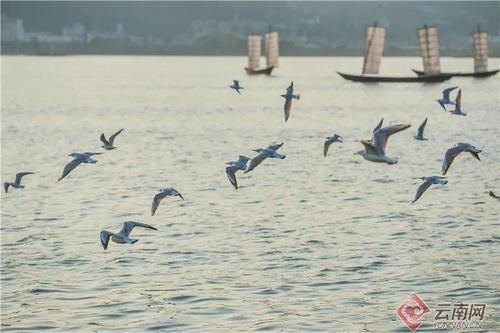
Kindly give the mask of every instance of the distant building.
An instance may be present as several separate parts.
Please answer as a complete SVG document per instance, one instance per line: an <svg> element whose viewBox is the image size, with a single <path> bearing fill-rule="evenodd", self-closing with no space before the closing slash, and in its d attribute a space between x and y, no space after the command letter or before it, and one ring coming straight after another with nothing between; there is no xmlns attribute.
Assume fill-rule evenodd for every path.
<svg viewBox="0 0 500 333"><path fill-rule="evenodd" d="M81 42L81 43L85 42L86 30L84 25L80 23L75 23L72 25L63 27L62 32L63 37L64 37L72 42Z"/></svg>
<svg viewBox="0 0 500 333"><path fill-rule="evenodd" d="M10 18L5 15L1 15L1 41L21 41L25 38L24 33L23 21L20 19Z"/></svg>

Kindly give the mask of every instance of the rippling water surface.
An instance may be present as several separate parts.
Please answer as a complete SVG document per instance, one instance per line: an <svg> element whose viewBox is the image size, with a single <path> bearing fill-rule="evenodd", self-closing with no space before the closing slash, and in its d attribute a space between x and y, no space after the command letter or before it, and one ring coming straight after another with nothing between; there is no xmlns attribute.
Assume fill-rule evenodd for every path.
<svg viewBox="0 0 500 333"><path fill-rule="evenodd" d="M334 71L359 73L362 61L358 58L281 58L281 66L272 77L247 77L244 73L245 58L68 56L64 57L2 57L2 181L10 180L17 171L37 172L24 178L26 188L2 194L1 253L2 331L72 331L76 332L171 331L221 332L247 331L318 332L407 332L395 313L397 307L411 292L418 292L432 310L440 302L487 303L485 328L499 331L499 203L487 196L490 189L500 194L500 149L499 76L483 80L456 78L442 84L388 84L366 85L344 81ZM392 137L386 154L399 157L400 163L391 166L368 162L353 153L362 148L358 140L367 138L382 116L386 123L410 122L413 127ZM267 160L248 175L238 174L240 187L236 192L226 179L224 163L242 154L253 156L252 150L282 140L286 160ZM439 174L445 150L458 142L468 142L484 150L480 163L467 154L459 156L448 172L449 185L431 187L415 205L409 205L420 182L416 177ZM99 134L116 132L121 127L126 129L116 140L117 150L97 156L98 164L80 166L61 182L55 183L72 151L100 151ZM101 229L118 231L125 220L137 220L158 227L158 231L136 229L132 235L141 240L132 246L112 243L105 252L98 241ZM456 84L463 88L463 107L469 116L459 117L444 113L435 101L442 88ZM412 75L408 68L421 66L419 58L383 58L384 73ZM289 122L284 123L281 95L292 79L301 98L294 106ZM154 217L150 216L151 199L158 189L170 186L177 188L187 200L165 198ZM471 70L471 60L442 58L443 70ZM332 145L328 157L322 158L323 138L335 132L345 137L345 143ZM412 136L425 117L429 117L426 134L428 141L416 142ZM240 79L245 89L240 97L228 88L232 79ZM422 330L432 331L432 315L427 314ZM498 67L498 59L490 59L490 67Z"/></svg>

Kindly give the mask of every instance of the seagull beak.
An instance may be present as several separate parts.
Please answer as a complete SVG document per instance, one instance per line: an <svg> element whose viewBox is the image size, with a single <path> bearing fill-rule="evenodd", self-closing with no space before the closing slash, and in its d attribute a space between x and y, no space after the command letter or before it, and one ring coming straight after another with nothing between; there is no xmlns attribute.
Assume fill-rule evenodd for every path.
<svg viewBox="0 0 500 333"><path fill-rule="evenodd" d="M179 192L178 196L183 200L185 199L183 197Z"/></svg>

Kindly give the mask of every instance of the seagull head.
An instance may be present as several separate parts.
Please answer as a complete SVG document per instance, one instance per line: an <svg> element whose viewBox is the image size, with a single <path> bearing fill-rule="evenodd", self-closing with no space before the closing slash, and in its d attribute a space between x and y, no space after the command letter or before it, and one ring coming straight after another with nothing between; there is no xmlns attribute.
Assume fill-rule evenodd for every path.
<svg viewBox="0 0 500 333"><path fill-rule="evenodd" d="M260 153L264 150L261 148L257 149L253 149L254 152Z"/></svg>

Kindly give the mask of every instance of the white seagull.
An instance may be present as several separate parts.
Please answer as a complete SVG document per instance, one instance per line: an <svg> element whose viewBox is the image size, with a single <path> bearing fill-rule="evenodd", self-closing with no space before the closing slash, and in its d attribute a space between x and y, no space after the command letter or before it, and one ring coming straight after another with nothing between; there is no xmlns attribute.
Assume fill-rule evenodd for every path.
<svg viewBox="0 0 500 333"><path fill-rule="evenodd" d="M454 109L450 111L450 113L455 115L466 116L467 114L461 110L461 90L460 88L456 97L455 103L455 107Z"/></svg>
<svg viewBox="0 0 500 333"><path fill-rule="evenodd" d="M240 86L240 84L238 80L233 80L233 84L229 86L229 87L233 89L239 94L241 94L240 91L240 89L244 89L244 88Z"/></svg>
<svg viewBox="0 0 500 333"><path fill-rule="evenodd" d="M284 144L283 142L279 144L273 144L263 149L261 148L253 150L254 151L259 153L259 155L258 155L251 160L250 164L244 173L247 173L251 171L257 166L264 160L267 158L276 158L283 159L287 156L277 153L277 150Z"/></svg>
<svg viewBox="0 0 500 333"><path fill-rule="evenodd" d="M235 188L236 189L238 189L237 180L235 174L238 170L246 170L247 166L247 162L251 159L245 156L239 155L239 159L236 161L227 162L226 164L229 165L226 169L226 174L228 178L231 183Z"/></svg>
<svg viewBox="0 0 500 333"><path fill-rule="evenodd" d="M118 148L118 147L113 146L114 141L116 137L117 136L124 130L123 128L121 129L109 137L109 140L106 140L104 133L101 134L100 139L103 143L102 149L103 148L106 150L112 150Z"/></svg>
<svg viewBox="0 0 500 333"><path fill-rule="evenodd" d="M163 198L167 196L178 196L183 200L184 200L183 196L176 189L172 188L166 188L164 189L160 189L158 193L154 196L152 203L151 213L152 217L155 213L159 205Z"/></svg>
<svg viewBox="0 0 500 333"><path fill-rule="evenodd" d="M372 142L365 140L360 141L364 145L365 149L358 152L354 154L360 154L364 158L369 161L376 162L383 162L389 164L394 164L398 162L397 158L394 159L387 156L385 153L386 146L389 138L392 135L408 128L412 125L409 124L397 124L381 128L374 133Z"/></svg>
<svg viewBox="0 0 500 333"><path fill-rule="evenodd" d="M7 194L9 187L10 186L12 186L14 188L24 188L25 186L21 184L21 182L22 178L26 175L35 174L32 172L19 172L21 173L17 173L15 178L14 182L4 182L4 189Z"/></svg>
<svg viewBox="0 0 500 333"><path fill-rule="evenodd" d="M450 100L450 92L459 87L452 87L445 89L442 91L443 97L439 99L436 100L442 108L446 111L447 111L446 107L445 106L446 104L450 105L454 105L454 102Z"/></svg>
<svg viewBox="0 0 500 333"><path fill-rule="evenodd" d="M108 246L110 238L113 242L121 244L129 243L130 244L136 243L139 239L133 239L129 237L130 234L135 227L141 227L154 230L158 230L157 229L147 224L142 223L133 221L128 221L123 223L122 229L117 233L113 233L105 230L101 231L100 236L100 241L105 251Z"/></svg>
<svg viewBox="0 0 500 333"><path fill-rule="evenodd" d="M343 143L343 137L337 134L333 134L335 135L327 137L325 139L323 153L324 153L324 157L326 157L328 150L331 144L335 142Z"/></svg>
<svg viewBox="0 0 500 333"><path fill-rule="evenodd" d="M480 161L479 153L481 153L481 150L468 143L457 143L455 146L447 150L445 154L442 166L442 174L445 175L454 160L460 153L465 152L469 152L473 156L479 161Z"/></svg>
<svg viewBox="0 0 500 333"><path fill-rule="evenodd" d="M445 177L437 176L432 176L428 177L421 177L420 179L424 180L424 181L418 188L414 199L410 204L410 205L417 201L430 186L434 184L444 185L448 182Z"/></svg>
<svg viewBox="0 0 500 333"><path fill-rule="evenodd" d="M427 123L428 118L425 118L425 119L422 123L418 129L417 134L413 137L417 140L427 140L427 138L424 138L423 133L424 135L424 130Z"/></svg>
<svg viewBox="0 0 500 333"><path fill-rule="evenodd" d="M294 98L298 100L300 99L300 94L295 94L294 95L293 80L290 85L286 90L286 94L282 94L281 97L285 98L284 110L285 118L285 122L287 121L290 115L291 105L292 107L292 101Z"/></svg>
<svg viewBox="0 0 500 333"><path fill-rule="evenodd" d="M73 157L73 160L68 163L64 168L62 173L58 180L59 181L66 177L69 173L79 165L82 163L89 163L93 164L97 162L97 160L93 159L92 156L94 155L103 154L101 153L86 152L82 153L74 153L67 155Z"/></svg>

